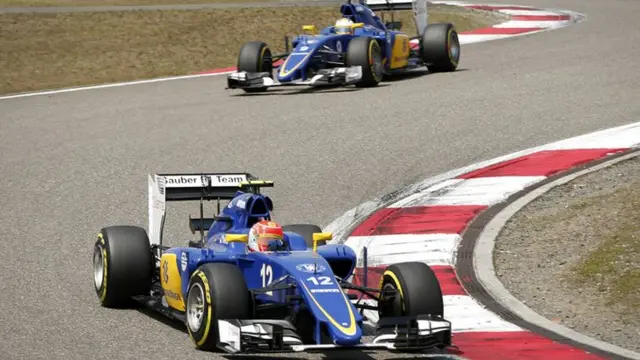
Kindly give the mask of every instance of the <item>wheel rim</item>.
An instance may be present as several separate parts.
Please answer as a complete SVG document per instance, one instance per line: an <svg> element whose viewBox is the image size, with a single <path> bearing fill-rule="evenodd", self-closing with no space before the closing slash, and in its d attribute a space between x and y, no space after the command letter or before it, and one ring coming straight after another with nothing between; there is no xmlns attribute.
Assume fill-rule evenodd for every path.
<svg viewBox="0 0 640 360"><path fill-rule="evenodd" d="M371 63L372 71L373 73L376 78L380 78L382 74L382 58L380 49L378 46L374 46L372 53L372 59L371 57L372 65Z"/></svg>
<svg viewBox="0 0 640 360"><path fill-rule="evenodd" d="M400 295L396 286L388 282L383 285L381 295L381 299L382 303L381 310L386 313L390 313L396 316L401 316L402 311L401 304L402 299L399 299ZM395 297L392 302L388 297L383 295L389 290L397 292L396 293Z"/></svg>
<svg viewBox="0 0 640 360"><path fill-rule="evenodd" d="M451 59L456 62L458 62L460 54L460 46L458 37L457 33L453 32L452 31L449 43L449 53L450 59Z"/></svg>
<svg viewBox="0 0 640 360"><path fill-rule="evenodd" d="M102 289L104 278L104 260L102 252L98 246L94 252L93 260L94 270L94 283L96 290Z"/></svg>
<svg viewBox="0 0 640 360"><path fill-rule="evenodd" d="M188 325L191 331L195 332L199 331L203 321L204 310L205 302L205 298L204 291L202 287L199 283L194 283L189 291L187 301L187 319Z"/></svg>
<svg viewBox="0 0 640 360"><path fill-rule="evenodd" d="M262 71L271 72L272 68L272 59L271 52L268 50L266 50L262 59L261 67Z"/></svg>

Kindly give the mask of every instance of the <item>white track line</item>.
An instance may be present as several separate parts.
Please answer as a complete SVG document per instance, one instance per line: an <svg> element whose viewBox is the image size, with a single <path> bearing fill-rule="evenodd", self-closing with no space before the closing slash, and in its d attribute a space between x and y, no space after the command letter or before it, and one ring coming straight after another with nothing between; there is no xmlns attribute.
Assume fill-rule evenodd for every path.
<svg viewBox="0 0 640 360"><path fill-rule="evenodd" d="M159 78L117 83L113 83L98 85L78 87L50 90L9 95L0 97L1 100L20 98L45 95L51 95L55 94L80 91L101 89L119 87L151 83L198 78L202 77L217 76L231 73L232 71L215 73L205 74L199 74L170 77Z"/></svg>

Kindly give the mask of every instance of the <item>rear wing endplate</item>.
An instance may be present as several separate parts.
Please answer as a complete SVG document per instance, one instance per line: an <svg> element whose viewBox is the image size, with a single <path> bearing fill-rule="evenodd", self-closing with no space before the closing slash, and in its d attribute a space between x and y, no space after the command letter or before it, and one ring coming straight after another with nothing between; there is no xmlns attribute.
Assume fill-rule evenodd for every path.
<svg viewBox="0 0 640 360"><path fill-rule="evenodd" d="M426 29L428 23L427 0L360 0L360 3L375 11L413 10L415 24L419 36L421 37Z"/></svg>
<svg viewBox="0 0 640 360"><path fill-rule="evenodd" d="M148 178L149 222L148 234L151 245L162 245L162 234L166 212L166 202L179 201L218 200L230 200L234 198L238 191L259 193L261 187L274 187L273 181L260 180L248 173L175 173L171 174L149 174Z"/></svg>

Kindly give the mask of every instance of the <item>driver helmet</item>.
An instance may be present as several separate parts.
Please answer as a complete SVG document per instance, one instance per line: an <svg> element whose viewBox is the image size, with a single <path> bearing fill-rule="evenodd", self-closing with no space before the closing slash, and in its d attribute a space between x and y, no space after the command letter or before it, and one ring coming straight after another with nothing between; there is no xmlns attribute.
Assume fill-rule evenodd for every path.
<svg viewBox="0 0 640 360"><path fill-rule="evenodd" d="M274 221L262 220L253 225L249 231L248 244L249 251L263 252L268 250L270 242L276 242L278 246L282 246L283 244L284 235L282 227Z"/></svg>
<svg viewBox="0 0 640 360"><path fill-rule="evenodd" d="M353 21L347 18L342 18L338 20L337 20L334 27L336 34L350 34L352 30Z"/></svg>

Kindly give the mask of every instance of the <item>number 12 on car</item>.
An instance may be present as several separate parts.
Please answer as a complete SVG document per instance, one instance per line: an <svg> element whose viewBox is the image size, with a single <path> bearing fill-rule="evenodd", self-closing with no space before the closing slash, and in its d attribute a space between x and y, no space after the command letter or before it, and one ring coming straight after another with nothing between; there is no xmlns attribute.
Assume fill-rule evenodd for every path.
<svg viewBox="0 0 640 360"><path fill-rule="evenodd" d="M266 287L270 285L272 283L273 279L273 271L271 265L263 263L260 272L260 276L262 280L262 287ZM273 291L268 291L264 293L268 296L273 296Z"/></svg>
<svg viewBox="0 0 640 360"><path fill-rule="evenodd" d="M317 276L313 276L306 279L306 280L313 283L314 285L319 286L324 286L333 285L334 283L331 278L332 277L326 276L321 276L315 277Z"/></svg>

